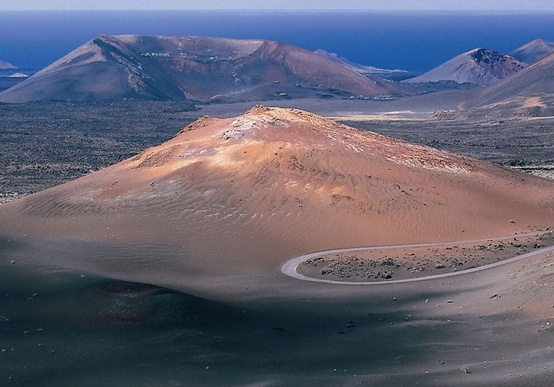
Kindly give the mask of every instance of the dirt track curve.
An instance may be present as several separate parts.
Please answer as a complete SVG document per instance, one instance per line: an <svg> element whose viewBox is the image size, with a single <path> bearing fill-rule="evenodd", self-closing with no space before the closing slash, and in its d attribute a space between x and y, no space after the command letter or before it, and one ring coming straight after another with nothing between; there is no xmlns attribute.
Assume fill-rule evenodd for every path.
<svg viewBox="0 0 554 387"><path fill-rule="evenodd" d="M422 277L398 280L374 281L345 281L329 280L305 276L297 272L298 266L308 260L320 256L330 254L377 250L404 248L435 247L466 243L480 243L490 241L497 241L517 237L539 236L545 232L537 232L521 234L516 234L504 237L452 242L446 242L419 244L398 245L367 247L336 249L311 253L294 258L284 263L281 268L281 272L288 276L299 280L340 285L384 285L406 283L439 279L483 271L513 262L525 259L543 253L554 251L554 246L550 246L542 248L504 260L490 264L465 270L435 275L424 276Z"/></svg>

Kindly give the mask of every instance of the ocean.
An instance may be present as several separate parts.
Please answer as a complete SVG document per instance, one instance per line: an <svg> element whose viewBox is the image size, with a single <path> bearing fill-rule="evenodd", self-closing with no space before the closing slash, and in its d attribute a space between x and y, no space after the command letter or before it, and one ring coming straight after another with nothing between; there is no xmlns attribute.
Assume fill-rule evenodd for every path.
<svg viewBox="0 0 554 387"><path fill-rule="evenodd" d="M357 63L384 68L424 72L459 54L477 47L483 47L507 53L534 39L540 38L554 41L554 14L483 14L461 13L417 13L413 14L368 12L252 12L130 11L126 12L116 11L14 12L1 11L0 16L0 58L20 67L43 68L85 42L100 34L184 35L217 36L236 38L258 38L285 42L311 50L321 49L336 53Z"/></svg>

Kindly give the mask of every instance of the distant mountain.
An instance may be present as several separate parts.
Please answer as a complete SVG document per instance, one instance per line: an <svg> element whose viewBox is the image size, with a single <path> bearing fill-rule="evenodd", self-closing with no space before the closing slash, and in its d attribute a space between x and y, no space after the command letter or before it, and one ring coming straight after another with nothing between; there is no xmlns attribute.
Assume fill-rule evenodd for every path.
<svg viewBox="0 0 554 387"><path fill-rule="evenodd" d="M17 67L5 61L1 60L0 61L0 70L13 70L17 69Z"/></svg>
<svg viewBox="0 0 554 387"><path fill-rule="evenodd" d="M538 39L532 41L517 49L513 51L510 55L519 60L528 64L532 64L549 55L554 53L554 42Z"/></svg>
<svg viewBox="0 0 554 387"><path fill-rule="evenodd" d="M10 88L19 83L30 76L21 71L27 72L28 68L23 70L5 61L0 60L0 93L5 90Z"/></svg>
<svg viewBox="0 0 554 387"><path fill-rule="evenodd" d="M0 102L18 102L59 99L70 100L109 99L128 98L168 100L235 101L269 100L273 99L362 95L372 97L392 94L398 92L400 86L378 78L369 78L346 66L303 49L282 43L260 40L240 40L205 37L151 37L130 35L118 36L102 35L88 42L23 82L0 94Z"/></svg>
<svg viewBox="0 0 554 387"><path fill-rule="evenodd" d="M547 116L554 115L554 53L553 53L509 78L490 86L485 89L471 102L471 106L478 108L483 107L482 112L489 114L493 112L500 114L534 116Z"/></svg>
<svg viewBox="0 0 554 387"><path fill-rule="evenodd" d="M394 69L384 69L371 66L367 66L352 62L346 58L342 57L335 53L331 53L321 49L315 50L315 53L323 57L331 60L341 64L350 68L353 70L362 74L375 76L390 79L404 79L410 76L414 76L409 72L404 70Z"/></svg>
<svg viewBox="0 0 554 387"><path fill-rule="evenodd" d="M31 76L24 73L18 72L11 74L6 77L13 78L27 78Z"/></svg>
<svg viewBox="0 0 554 387"><path fill-rule="evenodd" d="M460 55L429 71L417 77L406 80L403 82L416 83L447 81L454 81L460 83L470 83L480 85L488 85L510 76L524 69L528 65L512 57L492 50L482 48L478 48Z"/></svg>

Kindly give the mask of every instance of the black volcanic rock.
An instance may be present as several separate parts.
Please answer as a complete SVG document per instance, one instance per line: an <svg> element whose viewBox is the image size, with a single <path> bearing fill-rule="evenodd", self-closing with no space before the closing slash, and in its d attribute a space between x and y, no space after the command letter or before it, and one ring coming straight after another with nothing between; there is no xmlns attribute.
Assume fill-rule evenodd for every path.
<svg viewBox="0 0 554 387"><path fill-rule="evenodd" d="M340 95L382 96L397 93L399 86L385 80L367 77L341 64L306 50L282 43L260 40L240 40L204 37L151 37L130 35L114 36L102 35L88 42L49 66L26 81L0 94L0 102L23 102L37 100L88 100L128 98L161 100L238 101L267 100L285 98L299 98Z"/></svg>
<svg viewBox="0 0 554 387"><path fill-rule="evenodd" d="M454 81L460 83L470 83L480 85L488 85L510 76L524 69L527 65L510 56L488 49L480 48L469 51L454 58L420 76L406 80L405 82L416 83L447 81Z"/></svg>

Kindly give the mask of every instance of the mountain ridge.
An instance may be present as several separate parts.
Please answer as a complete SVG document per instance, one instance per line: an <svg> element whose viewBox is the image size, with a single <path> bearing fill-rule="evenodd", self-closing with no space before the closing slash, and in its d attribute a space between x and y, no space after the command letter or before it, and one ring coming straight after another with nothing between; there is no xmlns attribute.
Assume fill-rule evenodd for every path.
<svg viewBox="0 0 554 387"><path fill-rule="evenodd" d="M445 81L454 81L461 84L466 83L470 83L483 86L491 84L510 76L527 67L527 64L521 62L514 58L496 51L491 50L484 48L476 48L457 56L427 72L417 77L405 80L404 82L411 83L436 82Z"/></svg>
<svg viewBox="0 0 554 387"><path fill-rule="evenodd" d="M56 99L72 99L76 100L126 98L213 101L241 101L274 99L355 95L372 96L390 95L399 91L400 87L385 80L365 76L347 67L306 50L283 43L261 40L241 40L225 38L199 37L176 37L125 35L112 36L102 35L84 44L27 80L0 95L0 101L9 102Z"/></svg>
<svg viewBox="0 0 554 387"><path fill-rule="evenodd" d="M554 52L554 42L548 41L541 39L536 39L518 48L509 54L524 63L532 64L546 57Z"/></svg>
<svg viewBox="0 0 554 387"><path fill-rule="evenodd" d="M529 66L516 74L482 90L467 103L469 109L462 114L471 117L479 117L493 114L499 116L543 117L554 116L554 53L553 53Z"/></svg>

